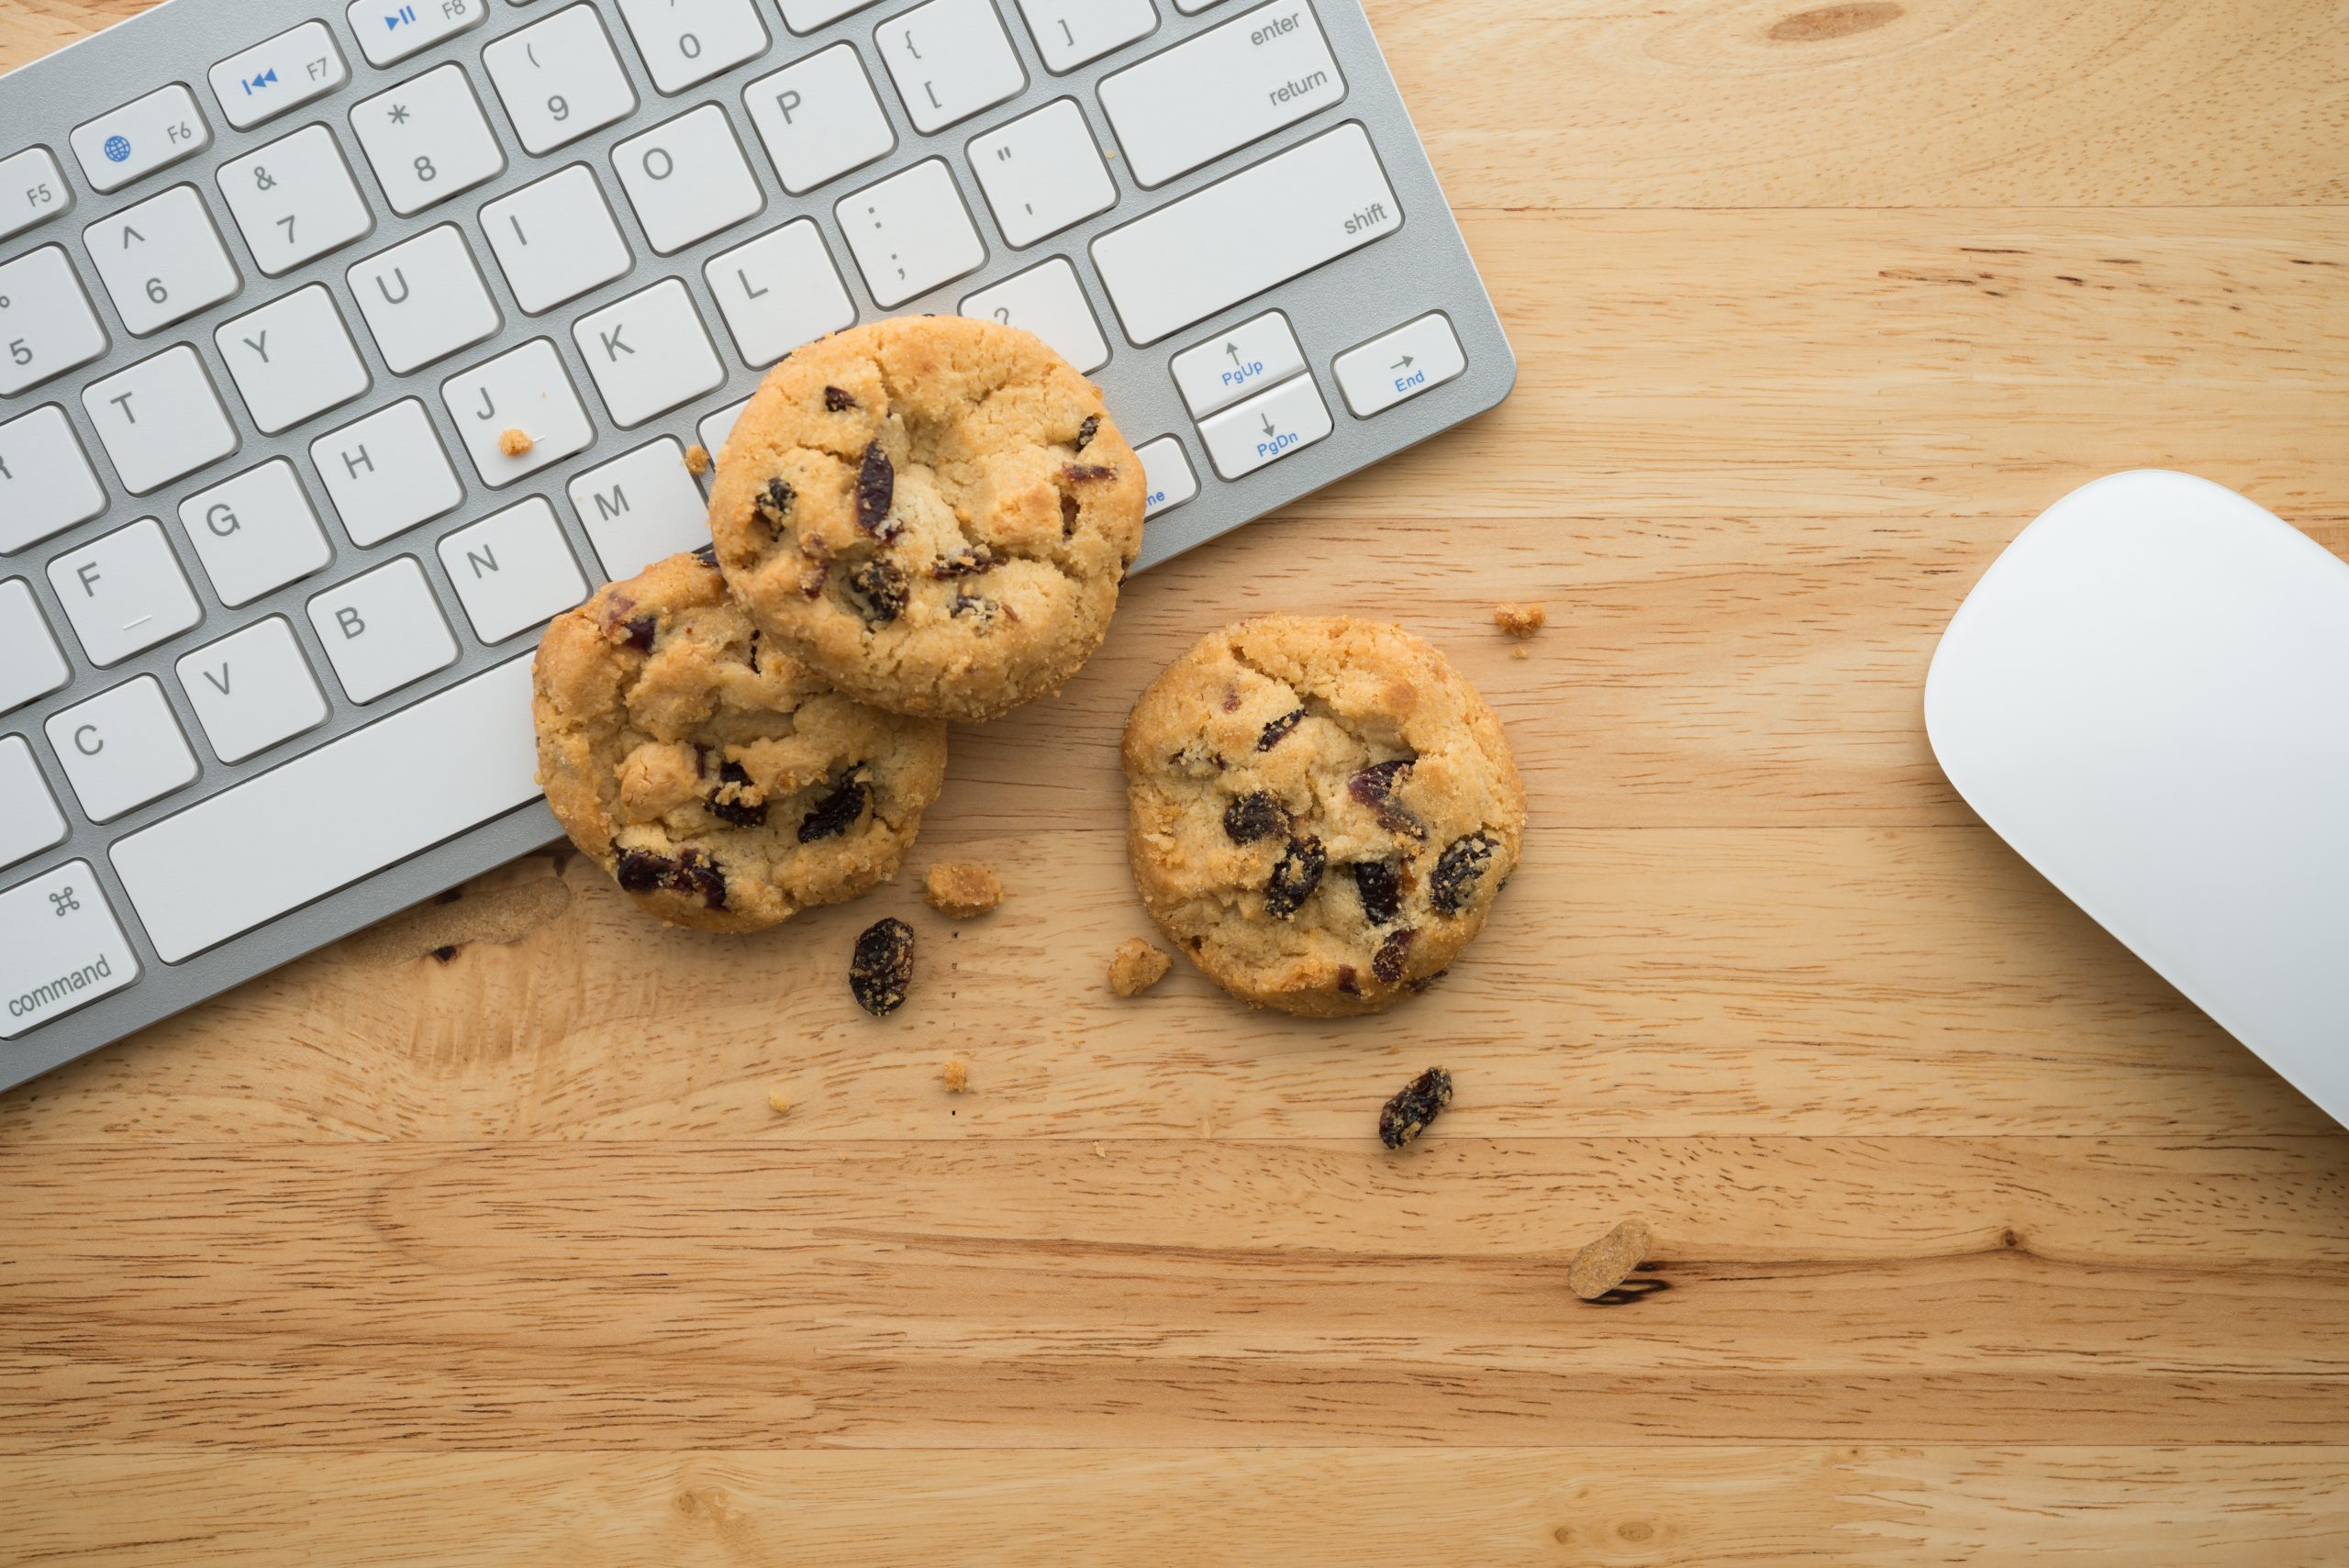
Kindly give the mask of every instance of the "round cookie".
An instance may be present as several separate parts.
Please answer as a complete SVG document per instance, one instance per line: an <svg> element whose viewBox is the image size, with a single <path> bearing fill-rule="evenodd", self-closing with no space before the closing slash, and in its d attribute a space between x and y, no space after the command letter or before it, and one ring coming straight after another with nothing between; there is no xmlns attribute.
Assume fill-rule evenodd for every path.
<svg viewBox="0 0 2349 1568"><path fill-rule="evenodd" d="M1124 575L1140 548L1146 491L1141 464L1091 385L1032 334L989 321L934 316L879 322L801 347L768 374L724 446L711 503L711 530L730 584L763 627L841 690L889 711L966 720L990 718L1057 688L1080 669L1104 639Z"/></svg>
<svg viewBox="0 0 2349 1568"><path fill-rule="evenodd" d="M943 781L947 749L943 724L884 713L840 695L757 632L704 553L674 555L554 619L541 639L533 671L540 785L573 843L606 867L643 908L672 924L728 932L763 929L807 907L853 898L894 873Z"/></svg>
<svg viewBox="0 0 2349 1568"><path fill-rule="evenodd" d="M1397 628L1352 619L1272 617L1210 634L1161 674L1140 697L1124 731L1130 862L1146 906L1160 926L1213 982L1245 1000L1303 1015L1339 1016L1375 1012L1426 987L1477 932L1521 851L1525 792L1497 718L1474 688L1429 644Z"/></svg>

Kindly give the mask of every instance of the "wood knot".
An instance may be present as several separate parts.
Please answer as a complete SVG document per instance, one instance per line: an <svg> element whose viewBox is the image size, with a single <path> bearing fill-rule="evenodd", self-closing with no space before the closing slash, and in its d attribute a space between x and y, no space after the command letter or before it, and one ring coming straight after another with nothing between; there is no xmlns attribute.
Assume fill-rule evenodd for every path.
<svg viewBox="0 0 2349 1568"><path fill-rule="evenodd" d="M1769 29L1768 39L1779 42L1816 42L1848 37L1886 26L1906 13L1903 6L1891 0L1857 0L1854 3L1830 5L1784 17Z"/></svg>
<svg viewBox="0 0 2349 1568"><path fill-rule="evenodd" d="M2021 1240L2017 1231L2010 1228L2001 1230L2001 1244L2007 1249L2016 1249L2021 1245Z"/></svg>

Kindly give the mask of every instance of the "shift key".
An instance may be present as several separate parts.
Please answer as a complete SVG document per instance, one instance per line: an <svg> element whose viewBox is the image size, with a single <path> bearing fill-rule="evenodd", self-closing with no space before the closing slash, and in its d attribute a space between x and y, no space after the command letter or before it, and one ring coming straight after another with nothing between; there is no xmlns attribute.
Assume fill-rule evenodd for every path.
<svg viewBox="0 0 2349 1568"><path fill-rule="evenodd" d="M133 983L141 968L88 862L76 860L0 894L0 1039L17 1039L43 1023Z"/></svg>

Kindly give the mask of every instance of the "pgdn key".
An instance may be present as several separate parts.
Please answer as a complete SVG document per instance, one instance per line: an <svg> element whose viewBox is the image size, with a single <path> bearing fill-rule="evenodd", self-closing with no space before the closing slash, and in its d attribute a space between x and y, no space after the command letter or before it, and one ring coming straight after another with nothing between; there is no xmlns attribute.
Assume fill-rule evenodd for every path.
<svg viewBox="0 0 2349 1568"><path fill-rule="evenodd" d="M1216 470L1225 479L1233 481L1323 439L1332 431L1332 418L1309 373L1299 377L1203 422L1199 427Z"/></svg>

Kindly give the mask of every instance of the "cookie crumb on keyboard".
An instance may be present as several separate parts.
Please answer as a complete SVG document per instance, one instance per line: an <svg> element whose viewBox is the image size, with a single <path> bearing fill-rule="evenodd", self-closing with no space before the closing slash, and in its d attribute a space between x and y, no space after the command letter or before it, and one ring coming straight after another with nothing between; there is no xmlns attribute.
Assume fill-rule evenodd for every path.
<svg viewBox="0 0 2349 1568"><path fill-rule="evenodd" d="M1542 629L1546 622L1546 607L1537 603L1498 605L1494 609L1494 619L1497 626L1510 637L1520 639L1530 638Z"/></svg>
<svg viewBox="0 0 2349 1568"><path fill-rule="evenodd" d="M779 1089L769 1092L767 1102L771 1111L779 1116L786 1115L792 1110L794 1103L788 1094Z"/></svg>
<svg viewBox="0 0 2349 1568"><path fill-rule="evenodd" d="M518 428L509 428L501 432L497 442L499 450L508 457L518 457L527 454L533 449L535 442L532 437Z"/></svg>
<svg viewBox="0 0 2349 1568"><path fill-rule="evenodd" d="M1646 1223L1634 1218L1618 1224L1601 1238L1582 1249L1571 1262L1568 1274L1569 1287L1584 1301L1593 1301L1619 1288L1649 1254L1653 1238Z"/></svg>
<svg viewBox="0 0 2349 1568"><path fill-rule="evenodd" d="M949 1094L966 1094L969 1089L969 1062L958 1056L948 1059L942 1065L941 1072L941 1082Z"/></svg>
<svg viewBox="0 0 2349 1568"><path fill-rule="evenodd" d="M1453 1099L1453 1086L1450 1073L1442 1067L1431 1067L1421 1073L1391 1098L1382 1109L1378 1120L1378 1132L1383 1144L1391 1149L1399 1149L1414 1140Z"/></svg>
<svg viewBox="0 0 2349 1568"><path fill-rule="evenodd" d="M1109 966L1108 982L1112 990L1120 997L1135 997L1147 991L1167 973L1172 964L1171 956L1142 939L1128 939L1117 948Z"/></svg>
<svg viewBox="0 0 2349 1568"><path fill-rule="evenodd" d="M711 456L707 448L696 442L686 449L684 458L685 465L690 473L696 477L706 474L711 467Z"/></svg>
<svg viewBox="0 0 2349 1568"><path fill-rule="evenodd" d="M928 869L925 885L925 898L930 906L956 919L968 918L991 910L1000 902L1003 891L999 880L988 867L974 862L940 862Z"/></svg>

